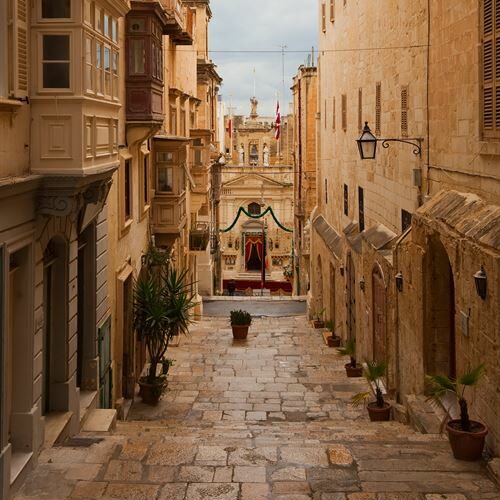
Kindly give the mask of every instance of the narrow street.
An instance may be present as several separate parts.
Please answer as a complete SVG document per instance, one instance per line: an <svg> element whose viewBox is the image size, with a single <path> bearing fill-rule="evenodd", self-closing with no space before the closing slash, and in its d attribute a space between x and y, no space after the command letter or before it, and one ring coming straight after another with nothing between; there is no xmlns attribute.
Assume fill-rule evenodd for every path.
<svg viewBox="0 0 500 500"><path fill-rule="evenodd" d="M453 459L447 440L435 435L422 435L397 422L370 423L363 408L353 409L349 402L352 395L366 388L364 379L346 379L343 365L346 361L337 357L334 350L326 347L320 334L309 326L304 316L255 319L247 341L233 342L231 331L226 318L207 318L193 326L191 335L182 339L178 347L171 348L169 356L175 359L167 392L156 409L135 403L127 421L118 423L115 433L88 447L61 446L41 452L38 468L30 475L16 498L20 500L37 499L61 500L66 498L140 500L265 500L344 500L398 499L417 500L475 500L500 498L500 492L488 477L483 464L460 462Z"/></svg>

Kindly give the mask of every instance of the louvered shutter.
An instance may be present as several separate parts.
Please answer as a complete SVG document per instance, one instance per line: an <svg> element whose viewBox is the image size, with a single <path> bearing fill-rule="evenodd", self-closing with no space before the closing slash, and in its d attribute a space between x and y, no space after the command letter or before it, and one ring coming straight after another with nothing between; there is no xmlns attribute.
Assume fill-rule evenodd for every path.
<svg viewBox="0 0 500 500"><path fill-rule="evenodd" d="M403 137L408 137L408 87L404 86L401 90L401 133Z"/></svg>
<svg viewBox="0 0 500 500"><path fill-rule="evenodd" d="M381 82L377 82L376 87L376 95L375 124L375 134L380 136L381 132Z"/></svg>
<svg viewBox="0 0 500 500"><path fill-rule="evenodd" d="M363 119L362 90L363 89L359 88L358 93L358 130L361 132L363 128Z"/></svg>
<svg viewBox="0 0 500 500"><path fill-rule="evenodd" d="M343 94L345 95L342 95L342 107L341 111L342 115L342 128L344 131L347 130L347 95Z"/></svg>
<svg viewBox="0 0 500 500"><path fill-rule="evenodd" d="M483 29L483 128L485 132L490 132L494 130L495 121L494 120L494 110L495 106L494 91L495 82L494 59L495 59L494 52L495 41L494 30L494 0L484 0L484 6Z"/></svg>
<svg viewBox="0 0 500 500"><path fill-rule="evenodd" d="M12 40L12 75L10 92L15 97L24 97L28 95L28 30L27 7L27 0L18 0L12 2L13 7Z"/></svg>

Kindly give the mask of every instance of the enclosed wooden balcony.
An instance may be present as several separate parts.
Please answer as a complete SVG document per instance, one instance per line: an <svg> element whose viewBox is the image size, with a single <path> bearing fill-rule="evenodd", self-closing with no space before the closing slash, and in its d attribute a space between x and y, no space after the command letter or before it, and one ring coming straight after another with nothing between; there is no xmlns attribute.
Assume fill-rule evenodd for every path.
<svg viewBox="0 0 500 500"><path fill-rule="evenodd" d="M169 18L164 30L164 34L169 36L174 43L178 45L192 45L194 36L194 14L192 9L184 6L181 0L159 0Z"/></svg>
<svg viewBox="0 0 500 500"><path fill-rule="evenodd" d="M163 104L163 93L164 89L163 74L163 48L162 35L168 20L168 17L158 2L148 2L132 1L131 5L132 9L126 16L126 108L127 122L152 123L162 123L164 117Z"/></svg>
<svg viewBox="0 0 500 500"><path fill-rule="evenodd" d="M190 252L202 252L206 251L208 244L210 240L210 232L208 223L197 223L195 228L190 230Z"/></svg>

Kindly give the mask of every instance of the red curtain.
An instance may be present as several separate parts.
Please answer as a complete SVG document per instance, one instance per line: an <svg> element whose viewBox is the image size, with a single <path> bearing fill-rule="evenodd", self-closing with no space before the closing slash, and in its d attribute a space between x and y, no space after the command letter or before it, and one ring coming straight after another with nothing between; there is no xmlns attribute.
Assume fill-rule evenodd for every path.
<svg viewBox="0 0 500 500"><path fill-rule="evenodd" d="M262 260L263 249L262 238L261 236L250 237L248 235L245 239L245 251L246 263L250 260L252 253L254 247L256 247L257 253L260 259Z"/></svg>

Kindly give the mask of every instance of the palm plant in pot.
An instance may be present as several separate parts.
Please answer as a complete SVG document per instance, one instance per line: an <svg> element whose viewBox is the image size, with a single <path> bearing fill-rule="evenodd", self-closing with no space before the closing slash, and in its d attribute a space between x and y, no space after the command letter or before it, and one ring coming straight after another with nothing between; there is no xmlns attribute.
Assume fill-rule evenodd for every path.
<svg viewBox="0 0 500 500"><path fill-rule="evenodd" d="M335 327L333 321L330 320L325 323L325 327L327 328L330 333L330 335L327 340L328 342L328 346L331 347L340 347L341 339L340 337L335 334Z"/></svg>
<svg viewBox="0 0 500 500"><path fill-rule="evenodd" d="M366 379L375 390L376 401L367 404L367 410L371 421L386 421L390 420L391 409L391 405L384 400L382 389L382 377L384 377L386 373L387 365L385 361L367 361L362 373ZM356 394L352 399L352 405L357 406L363 404L371 397L372 393L371 391Z"/></svg>
<svg viewBox="0 0 500 500"><path fill-rule="evenodd" d="M315 329L321 329L325 327L324 317L325 309L322 309L316 312L313 312L313 324Z"/></svg>
<svg viewBox="0 0 500 500"><path fill-rule="evenodd" d="M230 318L233 335L234 340L243 340L247 338L248 332L250 326L252 321L252 317L247 311L239 310L234 310L230 312Z"/></svg>
<svg viewBox="0 0 500 500"><path fill-rule="evenodd" d="M179 272L167 264L163 265L146 266L134 285L134 326L139 336L145 342L150 363L146 375L139 379L140 393L144 403L151 404L157 404L167 384L167 374L172 362L165 358L171 339L179 333L187 333L190 322L190 312L194 305L194 298L190 290L190 285L186 282L187 270Z"/></svg>
<svg viewBox="0 0 500 500"><path fill-rule="evenodd" d="M350 356L350 362L345 365L346 374L349 378L362 377L363 367L357 363L356 358L356 343L355 339L349 339L343 347L337 348L338 356Z"/></svg>
<svg viewBox="0 0 500 500"><path fill-rule="evenodd" d="M482 364L454 379L444 375L427 375L426 380L428 388L429 399L442 406L443 397L449 393L457 403L460 410L460 418L453 420L450 414L451 407L445 408L446 415L443 421L443 427L445 424L454 457L459 460L472 461L479 460L482 456L486 436L488 432L486 426L479 422L470 419L468 409L468 402L465 397L466 389L478 384L485 373L485 368Z"/></svg>

